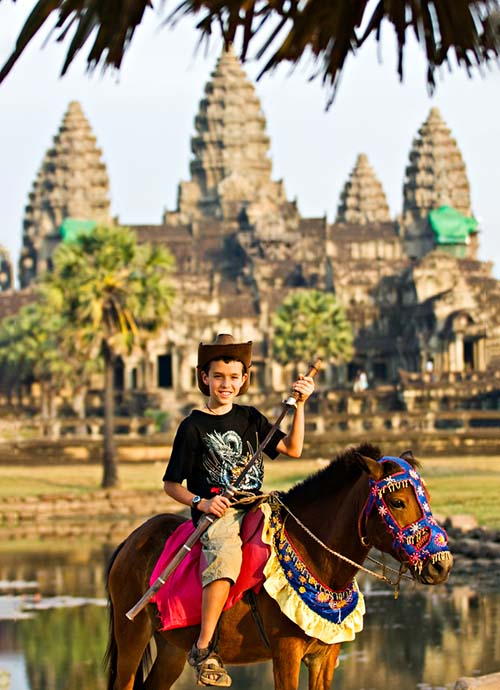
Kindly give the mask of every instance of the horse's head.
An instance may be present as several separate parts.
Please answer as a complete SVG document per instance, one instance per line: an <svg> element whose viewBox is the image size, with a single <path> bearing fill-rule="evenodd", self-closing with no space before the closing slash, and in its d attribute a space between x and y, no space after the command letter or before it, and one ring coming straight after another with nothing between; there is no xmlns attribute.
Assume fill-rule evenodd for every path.
<svg viewBox="0 0 500 690"><path fill-rule="evenodd" d="M359 525L360 537L363 543L372 545L381 550L389 553L402 563L407 565L414 578L424 584L438 584L446 581L453 563L453 558L448 548L448 538L446 533L437 523L432 514L429 503L429 497L419 473L415 469L413 456L408 453L400 458L385 456L377 460L364 456L360 456L360 461L369 478L369 494L360 518Z"/></svg>

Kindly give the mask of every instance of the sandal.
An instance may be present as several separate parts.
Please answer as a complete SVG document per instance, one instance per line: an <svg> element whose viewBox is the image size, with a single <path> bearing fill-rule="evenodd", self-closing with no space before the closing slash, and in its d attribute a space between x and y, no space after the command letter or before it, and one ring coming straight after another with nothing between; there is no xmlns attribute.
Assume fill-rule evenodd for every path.
<svg viewBox="0 0 500 690"><path fill-rule="evenodd" d="M195 668L197 676L197 684L202 686L231 687L232 680L224 666L220 657L212 651L210 647L200 649L194 644L188 656L188 663Z"/></svg>

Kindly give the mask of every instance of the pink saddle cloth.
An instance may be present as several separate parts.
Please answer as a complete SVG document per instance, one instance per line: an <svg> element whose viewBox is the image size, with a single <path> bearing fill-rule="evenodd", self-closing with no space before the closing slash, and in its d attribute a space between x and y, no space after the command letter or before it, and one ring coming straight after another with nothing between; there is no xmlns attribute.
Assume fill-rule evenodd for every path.
<svg viewBox="0 0 500 690"><path fill-rule="evenodd" d="M167 630L200 624L201 619L201 605L202 593L200 559L202 552L199 540L152 599L157 605L163 630ZM228 609L241 599L246 591L252 589L258 592L264 580L263 570L270 554L269 547L263 543L261 537L263 521L263 513L258 509L249 511L243 522L241 533L243 544L243 560L240 575L230 591L224 610ZM151 575L150 584L152 584L194 531L194 524L189 520L178 527L168 539Z"/></svg>

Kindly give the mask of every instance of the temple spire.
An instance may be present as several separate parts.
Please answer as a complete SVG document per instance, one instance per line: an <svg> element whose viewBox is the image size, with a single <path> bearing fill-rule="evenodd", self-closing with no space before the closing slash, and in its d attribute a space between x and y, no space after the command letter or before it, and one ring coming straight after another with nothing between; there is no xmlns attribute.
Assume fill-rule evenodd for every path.
<svg viewBox="0 0 500 690"><path fill-rule="evenodd" d="M411 148L403 189L403 211L401 221L401 232L408 255L415 258L424 256L435 247L436 239L429 222L429 213L443 207L450 207L464 216L471 217L470 187L461 153L455 140L437 108L432 108L427 118L420 128ZM477 235L475 241L469 252L470 256L474 256L477 248Z"/></svg>
<svg viewBox="0 0 500 690"><path fill-rule="evenodd" d="M183 218L212 217L226 220L235 218L241 209L264 195L280 203L285 201L284 192L280 183L271 181L272 163L269 155L270 141L266 131L266 121L253 85L246 75L234 51L230 49L223 51L208 82L195 119L195 132L191 145L194 156L190 164L191 180L179 185L178 210Z"/></svg>
<svg viewBox="0 0 500 690"><path fill-rule="evenodd" d="M25 211L23 226L23 242L20 261L20 280L23 287L29 284L38 273L46 269L54 247L60 241L59 228L66 217L105 223L110 222L109 181L105 165L101 159L102 151L96 146L96 139L79 103L73 100L69 105L52 146L46 153L33 185Z"/></svg>
<svg viewBox="0 0 500 690"><path fill-rule="evenodd" d="M426 217L429 211L445 206L450 206L466 216L471 216L470 187L464 162L456 141L437 108L432 108L414 140L409 156L409 163L406 169L406 177L403 190L403 215L406 222Z"/></svg>
<svg viewBox="0 0 500 690"><path fill-rule="evenodd" d="M391 221L389 208L382 186L368 160L367 156L363 153L358 156L354 167L342 191L337 212L336 223L349 223L365 225L371 223L383 223Z"/></svg>

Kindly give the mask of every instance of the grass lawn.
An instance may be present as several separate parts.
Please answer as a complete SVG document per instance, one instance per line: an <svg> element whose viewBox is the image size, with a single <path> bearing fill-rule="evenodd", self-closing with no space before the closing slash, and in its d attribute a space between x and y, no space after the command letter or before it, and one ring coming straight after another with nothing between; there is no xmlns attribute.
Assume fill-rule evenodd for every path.
<svg viewBox="0 0 500 690"><path fill-rule="evenodd" d="M69 493L75 493L80 494L100 490L100 484L102 477L102 469L100 465L74 464L64 465L32 466L0 466L0 498L6 496L38 496L46 494ZM119 466L120 488L126 490L162 490L161 478L165 467L159 463L123 463Z"/></svg>
<svg viewBox="0 0 500 690"><path fill-rule="evenodd" d="M500 529L500 457L467 456L463 457L429 458L424 461L422 471L431 495L433 512L442 516L458 514L473 514L482 525ZM22 467L12 466L1 466L0 498L8 496L20 497L62 493L80 494L99 489L102 471L99 465L67 465L61 466ZM325 462L314 460L280 460L267 463L265 489L284 489L323 466ZM164 470L162 463L122 463L119 468L121 488L127 490L162 490L161 478Z"/></svg>

